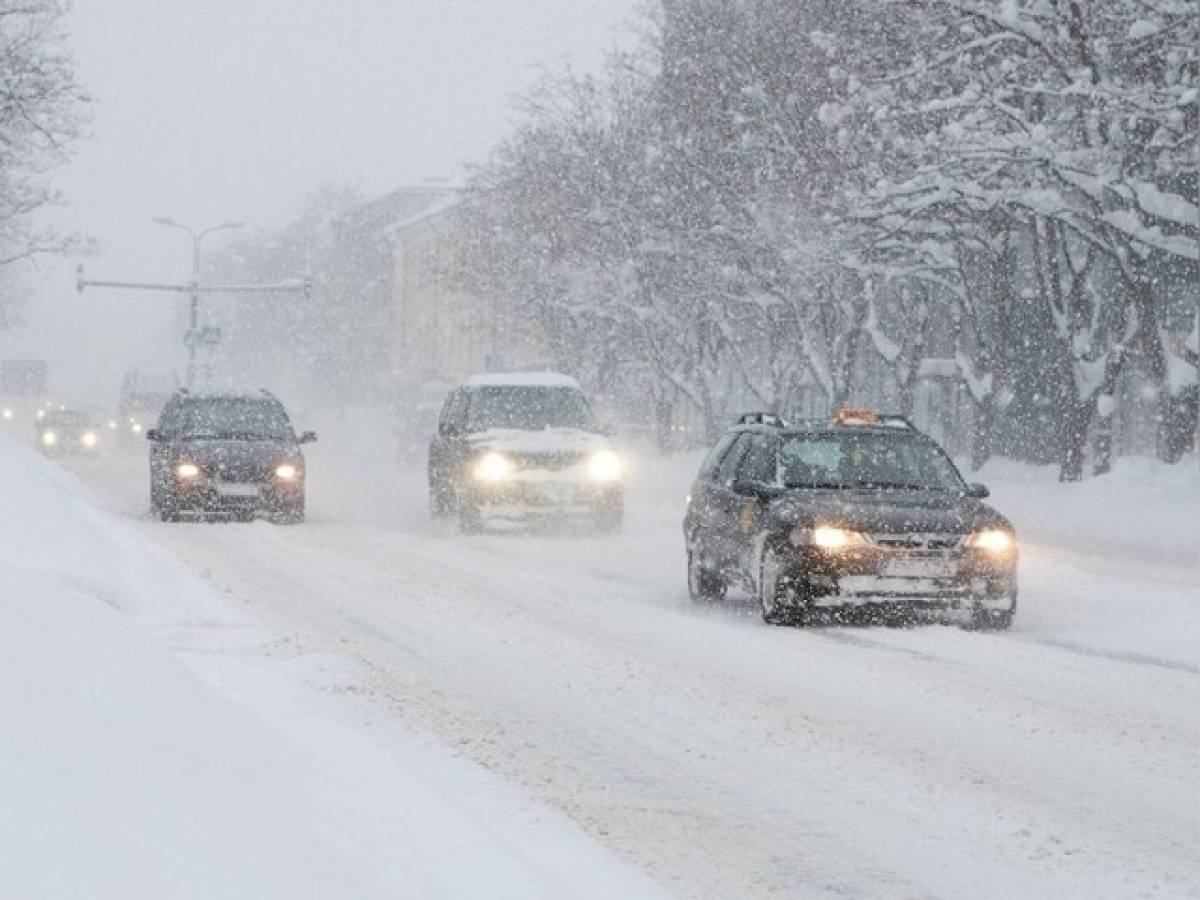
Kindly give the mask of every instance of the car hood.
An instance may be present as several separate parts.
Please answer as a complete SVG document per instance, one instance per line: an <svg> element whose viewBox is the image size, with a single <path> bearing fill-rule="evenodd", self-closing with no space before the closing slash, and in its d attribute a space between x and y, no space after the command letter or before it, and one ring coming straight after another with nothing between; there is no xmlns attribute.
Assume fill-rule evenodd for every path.
<svg viewBox="0 0 1200 900"><path fill-rule="evenodd" d="M1011 530L1011 524L993 508L981 501L958 494L926 491L856 490L813 490L794 491L776 503L776 516L793 525L831 524L868 533L966 533L985 528L1003 528Z"/></svg>
<svg viewBox="0 0 1200 900"><path fill-rule="evenodd" d="M283 461L294 462L303 459L298 447L294 442L275 440L202 440L182 441L175 445L174 455L177 460L192 462L205 467L221 470L228 468L266 467Z"/></svg>
<svg viewBox="0 0 1200 900"><path fill-rule="evenodd" d="M585 455L600 449L611 448L612 442L604 435L579 429L545 429L541 430L491 429L471 435L470 442L473 448L479 450L490 450L515 455L530 456Z"/></svg>

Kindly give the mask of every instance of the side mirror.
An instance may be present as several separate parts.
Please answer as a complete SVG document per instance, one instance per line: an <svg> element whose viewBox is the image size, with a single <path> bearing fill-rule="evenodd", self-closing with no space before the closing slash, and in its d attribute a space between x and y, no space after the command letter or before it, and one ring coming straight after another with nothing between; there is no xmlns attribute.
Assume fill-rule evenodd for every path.
<svg viewBox="0 0 1200 900"><path fill-rule="evenodd" d="M731 486L732 491L739 496L750 497L760 500L771 500L781 495L782 489L775 485L747 479L736 479Z"/></svg>
<svg viewBox="0 0 1200 900"><path fill-rule="evenodd" d="M145 438L149 441L158 441L160 438L160 432L156 429L152 428L145 432Z"/></svg>
<svg viewBox="0 0 1200 900"><path fill-rule="evenodd" d="M448 422L439 424L437 431L440 436L449 437L455 436L460 433L458 428L454 423Z"/></svg>
<svg viewBox="0 0 1200 900"><path fill-rule="evenodd" d="M983 499L990 496L990 491L987 486L980 483L970 483L967 487L966 496L975 499Z"/></svg>
<svg viewBox="0 0 1200 900"><path fill-rule="evenodd" d="M315 431L305 431L299 436L298 441L299 444L304 444L316 442L318 437Z"/></svg>

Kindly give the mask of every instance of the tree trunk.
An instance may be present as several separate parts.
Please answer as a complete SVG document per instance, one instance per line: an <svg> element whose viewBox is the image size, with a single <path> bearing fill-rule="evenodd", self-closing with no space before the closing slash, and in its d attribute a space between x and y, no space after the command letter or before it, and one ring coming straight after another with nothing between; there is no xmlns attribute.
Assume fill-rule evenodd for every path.
<svg viewBox="0 0 1200 900"><path fill-rule="evenodd" d="M1060 482L1074 482L1083 480L1084 460L1088 431L1096 401L1081 399L1073 383L1066 390L1062 406L1062 427L1060 433Z"/></svg>
<svg viewBox="0 0 1200 900"><path fill-rule="evenodd" d="M1186 454L1196 449L1198 418L1200 411L1200 389L1194 385L1175 395L1165 390L1162 396L1158 437L1160 459L1167 464L1175 464L1181 461Z"/></svg>
<svg viewBox="0 0 1200 900"><path fill-rule="evenodd" d="M992 448L993 428L995 417L995 408L994 397L993 393L988 393L981 401L974 404L974 417L972 431L970 470L977 472L989 461L992 455Z"/></svg>

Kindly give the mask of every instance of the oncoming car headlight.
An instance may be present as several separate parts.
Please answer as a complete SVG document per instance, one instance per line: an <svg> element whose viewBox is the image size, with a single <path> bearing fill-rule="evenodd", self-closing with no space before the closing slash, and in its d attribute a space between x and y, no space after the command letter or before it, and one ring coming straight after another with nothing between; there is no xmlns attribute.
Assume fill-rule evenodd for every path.
<svg viewBox="0 0 1200 900"><path fill-rule="evenodd" d="M141 433L143 429L141 423L134 421L130 423L130 428L131 432L135 433Z"/></svg>
<svg viewBox="0 0 1200 900"><path fill-rule="evenodd" d="M13 409L9 407L5 407L0 413L4 420L13 420L15 413Z"/></svg>
<svg viewBox="0 0 1200 900"><path fill-rule="evenodd" d="M474 476L478 479L484 481L500 481L509 477L512 473L514 468L513 464L508 458L497 452L490 452L482 456L476 464L474 470Z"/></svg>
<svg viewBox="0 0 1200 900"><path fill-rule="evenodd" d="M835 526L819 526L815 528L800 528L794 529L790 537L791 542L797 546L807 545L814 546L827 551L840 551L865 545L867 542L865 537L859 532Z"/></svg>
<svg viewBox="0 0 1200 900"><path fill-rule="evenodd" d="M196 464L184 462L177 465L175 471L178 476L182 479L193 479L199 476L201 470Z"/></svg>
<svg viewBox="0 0 1200 900"><path fill-rule="evenodd" d="M988 529L971 534L966 541L966 546L976 549L983 550L996 555L1005 555L1011 552L1015 546L1015 540L1009 532L999 529Z"/></svg>
<svg viewBox="0 0 1200 900"><path fill-rule="evenodd" d="M52 446L56 444L58 439L57 434L52 431L44 431L41 437L42 443L47 446Z"/></svg>
<svg viewBox="0 0 1200 900"><path fill-rule="evenodd" d="M603 449L594 453L590 458L588 468L590 478L595 481L610 482L619 480L622 475L622 462L620 456L614 451L607 449Z"/></svg>
<svg viewBox="0 0 1200 900"><path fill-rule="evenodd" d="M282 480L294 480L299 474L299 470L297 466L292 464L282 464L276 467L275 472L276 477Z"/></svg>
<svg viewBox="0 0 1200 900"><path fill-rule="evenodd" d="M82 434L80 439L83 446L90 449L96 447L98 441L98 437L94 431L87 431Z"/></svg>

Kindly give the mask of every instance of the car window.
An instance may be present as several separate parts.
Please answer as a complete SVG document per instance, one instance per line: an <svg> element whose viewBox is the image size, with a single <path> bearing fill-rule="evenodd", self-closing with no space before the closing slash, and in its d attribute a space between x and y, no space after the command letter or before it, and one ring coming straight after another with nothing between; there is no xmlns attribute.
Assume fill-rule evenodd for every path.
<svg viewBox="0 0 1200 900"><path fill-rule="evenodd" d="M173 433L189 438L291 440L294 436L290 422L281 404L271 399L231 397L194 398L181 405Z"/></svg>
<svg viewBox="0 0 1200 900"><path fill-rule="evenodd" d="M725 455L718 466L715 480L726 485L732 483L741 461L749 446L749 434L742 433L737 436L737 441Z"/></svg>
<svg viewBox="0 0 1200 900"><path fill-rule="evenodd" d="M781 451L782 478L785 484L794 487L887 487L900 489L963 490L963 480L949 459L931 443L909 435L846 432L791 436L784 441Z"/></svg>
<svg viewBox="0 0 1200 900"><path fill-rule="evenodd" d="M439 430L443 430L449 427L457 426L459 423L457 415L461 398L461 391L454 391L448 396L443 404L438 424Z"/></svg>
<svg viewBox="0 0 1200 900"><path fill-rule="evenodd" d="M581 391L575 388L534 385L490 385L473 388L466 392L466 428L472 432L493 429L539 430L549 428L589 428L593 423L592 413Z"/></svg>
<svg viewBox="0 0 1200 900"><path fill-rule="evenodd" d="M716 471L719 464L724 456L738 436L735 431L721 436L704 459L698 474L699 479L711 479Z"/></svg>
<svg viewBox="0 0 1200 900"><path fill-rule="evenodd" d="M747 442L747 449L739 463L736 478L767 484L775 484L778 478L777 453L778 441L773 435L756 434L751 436Z"/></svg>
<svg viewBox="0 0 1200 900"><path fill-rule="evenodd" d="M168 402L164 407L160 415L157 427L158 431L164 436L174 436L179 433L181 422L181 412L182 404L174 400Z"/></svg>

